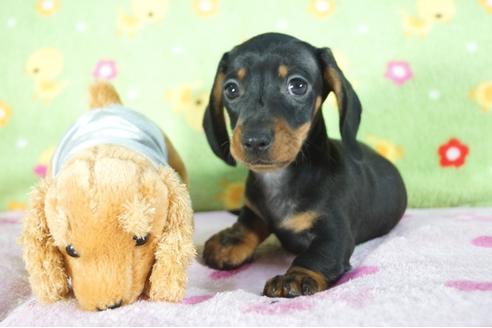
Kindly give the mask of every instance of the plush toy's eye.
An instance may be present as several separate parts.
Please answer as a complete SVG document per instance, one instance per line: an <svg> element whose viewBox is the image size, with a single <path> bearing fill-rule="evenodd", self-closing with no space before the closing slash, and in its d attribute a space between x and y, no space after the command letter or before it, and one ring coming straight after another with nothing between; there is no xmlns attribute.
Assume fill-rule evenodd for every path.
<svg viewBox="0 0 492 328"><path fill-rule="evenodd" d="M75 249L72 244L68 244L70 245L66 246L66 251L68 255L72 257L77 258L80 256Z"/></svg>
<svg viewBox="0 0 492 328"><path fill-rule="evenodd" d="M149 235L147 234L146 236L142 237L134 236L133 239L135 240L136 246L141 246L145 244L148 240Z"/></svg>

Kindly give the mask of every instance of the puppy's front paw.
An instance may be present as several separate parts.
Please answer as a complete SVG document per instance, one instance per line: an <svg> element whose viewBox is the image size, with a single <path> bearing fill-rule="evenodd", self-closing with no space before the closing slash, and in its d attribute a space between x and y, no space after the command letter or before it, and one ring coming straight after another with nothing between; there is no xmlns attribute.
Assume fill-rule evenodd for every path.
<svg viewBox="0 0 492 328"><path fill-rule="evenodd" d="M221 270L230 270L238 267L250 260L258 244L258 238L252 232L237 224L232 227L224 230L211 237L205 244L203 254L203 258L206 264L210 267Z"/></svg>
<svg viewBox="0 0 492 328"><path fill-rule="evenodd" d="M282 297L291 298L303 295L311 295L317 292L327 289L328 285L326 280L321 273L298 267L291 267L285 275L278 275L268 281L264 288L263 295L270 297Z"/></svg>

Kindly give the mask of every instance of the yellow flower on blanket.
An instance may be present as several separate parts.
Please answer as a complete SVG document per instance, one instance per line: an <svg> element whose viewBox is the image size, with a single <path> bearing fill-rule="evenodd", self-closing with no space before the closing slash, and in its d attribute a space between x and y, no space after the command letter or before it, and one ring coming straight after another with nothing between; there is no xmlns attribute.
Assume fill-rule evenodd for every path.
<svg viewBox="0 0 492 328"><path fill-rule="evenodd" d="M492 1L490 0L480 0L480 4L490 13L492 14Z"/></svg>
<svg viewBox="0 0 492 328"><path fill-rule="evenodd" d="M57 12L60 8L60 1L58 0L37 0L35 6L36 10L40 15L45 16L50 16Z"/></svg>
<svg viewBox="0 0 492 328"><path fill-rule="evenodd" d="M196 83L187 84L166 90L164 96L165 100L169 103L174 111L183 115L188 124L195 130L200 132L203 131L202 122L203 114L207 105L209 95L207 91L199 87L200 83L194 82Z"/></svg>
<svg viewBox="0 0 492 328"><path fill-rule="evenodd" d="M388 140L377 137L373 135L368 135L366 139L369 144L371 145L374 150L387 159L392 162L395 162L403 157L403 147L398 145L398 146Z"/></svg>
<svg viewBox="0 0 492 328"><path fill-rule="evenodd" d="M0 127L5 126L10 118L12 114L12 111L10 107L4 101L0 100Z"/></svg>
<svg viewBox="0 0 492 328"><path fill-rule="evenodd" d="M319 18L324 18L329 16L334 13L335 7L335 2L332 0L310 0L308 7L309 12L315 16Z"/></svg>
<svg viewBox="0 0 492 328"><path fill-rule="evenodd" d="M469 96L481 107L482 111L492 111L492 81L488 81L479 84L470 91Z"/></svg>
<svg viewBox="0 0 492 328"><path fill-rule="evenodd" d="M217 198L220 200L227 209L238 209L243 205L244 201L244 195L245 185L243 181L236 181L232 182L228 181L223 181L220 183L222 191L217 194Z"/></svg>
<svg viewBox="0 0 492 328"><path fill-rule="evenodd" d="M193 3L193 8L198 15L201 16L212 16L218 13L218 5L219 1L217 0L194 0Z"/></svg>

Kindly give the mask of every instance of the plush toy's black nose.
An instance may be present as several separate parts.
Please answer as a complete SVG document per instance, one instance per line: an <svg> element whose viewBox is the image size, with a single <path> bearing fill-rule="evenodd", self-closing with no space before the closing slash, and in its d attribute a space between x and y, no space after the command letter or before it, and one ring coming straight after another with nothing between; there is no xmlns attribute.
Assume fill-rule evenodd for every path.
<svg viewBox="0 0 492 328"><path fill-rule="evenodd" d="M271 147L272 143L272 138L269 134L263 133L256 133L254 134L243 134L242 140L242 144L244 148L247 152L263 152L267 150Z"/></svg>
<svg viewBox="0 0 492 328"><path fill-rule="evenodd" d="M109 309L114 309L122 306L122 300L120 300L120 301L111 305L106 306L105 308L101 308L97 307L98 312L99 311L103 311Z"/></svg>
<svg viewBox="0 0 492 328"><path fill-rule="evenodd" d="M120 307L121 307L122 304L122 300L118 301L120 302L115 303L112 305L108 306L109 309L114 309Z"/></svg>

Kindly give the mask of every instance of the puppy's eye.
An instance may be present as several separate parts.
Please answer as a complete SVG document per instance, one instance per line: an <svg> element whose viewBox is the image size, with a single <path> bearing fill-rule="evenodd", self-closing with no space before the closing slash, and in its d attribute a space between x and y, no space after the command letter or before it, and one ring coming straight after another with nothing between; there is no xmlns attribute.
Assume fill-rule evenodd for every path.
<svg viewBox="0 0 492 328"><path fill-rule="evenodd" d="M238 97L240 93L239 90L239 86L236 82L232 81L227 83L226 83L224 87L224 92L226 96L229 100L232 100Z"/></svg>
<svg viewBox="0 0 492 328"><path fill-rule="evenodd" d="M66 246L66 251L68 255L72 257L77 258L80 256L75 249L72 244L68 244L70 245Z"/></svg>
<svg viewBox="0 0 492 328"><path fill-rule="evenodd" d="M149 235L147 234L146 236L142 237L134 236L133 239L135 240L136 246L141 246L145 244L148 240Z"/></svg>
<svg viewBox="0 0 492 328"><path fill-rule="evenodd" d="M296 96L301 96L307 93L308 83L304 79L297 77L294 78L290 79L288 83L288 90L291 95Z"/></svg>

